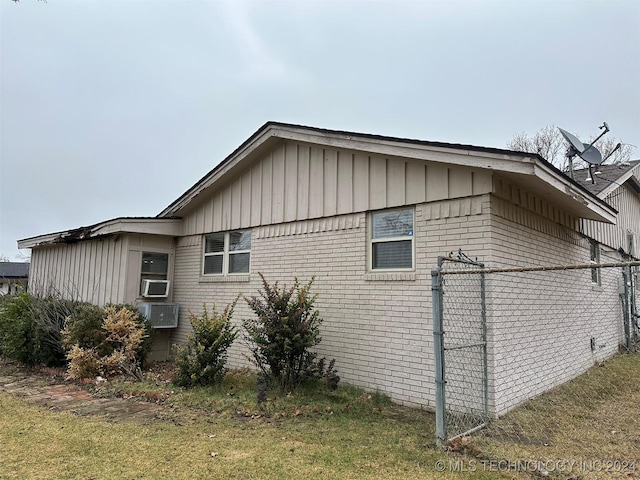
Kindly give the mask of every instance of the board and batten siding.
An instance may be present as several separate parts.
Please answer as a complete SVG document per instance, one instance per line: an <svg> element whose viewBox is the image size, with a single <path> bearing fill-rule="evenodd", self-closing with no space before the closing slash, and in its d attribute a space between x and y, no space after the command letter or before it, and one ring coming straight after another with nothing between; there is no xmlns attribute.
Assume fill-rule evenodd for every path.
<svg viewBox="0 0 640 480"><path fill-rule="evenodd" d="M586 235L609 247L614 249L623 248L626 253L628 250L628 242L627 235L629 231L635 234L636 244L636 249L634 253L636 257L640 255L640 195L631 188L628 184L623 184L604 199L608 203L618 211L618 218L617 223L613 225L589 220L582 220L581 225L582 232Z"/></svg>
<svg viewBox="0 0 640 480"><path fill-rule="evenodd" d="M173 237L158 235L132 234L120 234L85 240L74 243L64 243L32 249L29 290L36 295L58 294L65 298L80 300L101 306L112 303L117 304L124 303L133 304L140 299L141 260L143 252L167 253L169 257L168 279L172 280L175 249Z"/></svg>
<svg viewBox="0 0 640 480"><path fill-rule="evenodd" d="M266 154L250 168L218 190L210 197L184 217L184 235L190 235L299 221L435 201L486 194L492 191L491 173L480 169L472 169L410 159L370 155L359 152L320 147L297 142L284 142Z"/></svg>
<svg viewBox="0 0 640 480"><path fill-rule="evenodd" d="M37 295L57 294L65 298L81 300L98 305L113 303L125 303L125 273L127 268L128 238L121 236L112 236L103 238L67 244L61 244L33 249L31 259L29 291Z"/></svg>

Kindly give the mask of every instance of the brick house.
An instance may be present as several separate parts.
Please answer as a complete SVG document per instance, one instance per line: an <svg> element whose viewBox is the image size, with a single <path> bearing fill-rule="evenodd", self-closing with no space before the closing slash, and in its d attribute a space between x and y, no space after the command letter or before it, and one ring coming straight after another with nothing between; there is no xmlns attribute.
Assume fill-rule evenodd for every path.
<svg viewBox="0 0 640 480"><path fill-rule="evenodd" d="M260 287L259 271L270 281L291 284L295 276L305 281L315 275L314 291L319 295L317 305L324 320L319 354L334 359L343 382L387 393L394 400L410 405L433 406L434 379L430 273L439 255L461 248L488 265L510 265L523 261L551 263L589 262L592 244L640 234L639 195L633 192L640 171L637 161L630 169L630 206L637 215L622 226L619 212L603 197L570 178L537 155L491 148L396 138L268 122L160 214L152 218L117 218L87 227L19 240L19 248L32 248L32 291L45 292L52 286L60 292L101 305L107 303L130 303L180 306L177 328L161 328L153 355L161 359L168 358L170 344L184 342L189 329L188 311L199 312L203 303L224 306L239 294L254 295ZM230 366L247 365L242 344L237 341L229 355ZM615 232L630 225L632 231L588 238L589 230L603 228ZM234 314L237 321L252 314L242 301Z"/></svg>

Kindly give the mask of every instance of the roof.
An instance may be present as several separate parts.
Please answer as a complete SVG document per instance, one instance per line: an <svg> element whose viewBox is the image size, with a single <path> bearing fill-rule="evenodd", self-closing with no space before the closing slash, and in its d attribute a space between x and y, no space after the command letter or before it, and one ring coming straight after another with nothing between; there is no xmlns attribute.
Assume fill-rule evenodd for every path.
<svg viewBox="0 0 640 480"><path fill-rule="evenodd" d="M102 236L120 233L134 233L181 236L182 228L180 216L244 169L275 145L285 141L294 141L385 156L440 163L472 168L492 170L517 183L522 184L550 202L562 205L571 213L581 218L587 218L615 224L617 211L584 185L568 176L537 154L487 147L420 140L326 129L276 122L267 122L221 162L155 217L120 217L84 227L22 239L18 241L18 248L29 248L64 243L72 243Z"/></svg>
<svg viewBox="0 0 640 480"><path fill-rule="evenodd" d="M18 248L31 248L37 246L50 245L64 243L73 243L92 238L121 233L153 234L160 235L178 236L181 232L181 220L173 217L160 218L154 217L119 217L117 218L108 220L89 226L27 238L18 241Z"/></svg>
<svg viewBox="0 0 640 480"><path fill-rule="evenodd" d="M30 263L26 262L0 262L0 278L28 278L29 274Z"/></svg>
<svg viewBox="0 0 640 480"><path fill-rule="evenodd" d="M158 214L159 218L170 216L182 216L192 207L202 201L217 188L227 182L230 176L238 174L251 165L259 155L268 151L270 147L287 140L357 151L384 156L401 157L473 168L486 169L499 172L510 179L538 192L541 196L551 202L563 203L567 210L578 217L613 223L618 212L601 199L537 154L487 147L420 140L326 129L276 122L267 122L221 162L181 196Z"/></svg>
<svg viewBox="0 0 640 480"><path fill-rule="evenodd" d="M596 183L586 180L589 172L587 168L574 171L574 177L577 182L590 192L602 198L606 198L607 195L626 182L631 182L632 187L640 194L640 160L635 160L625 164L619 164L601 165L598 170L599 173L595 174L594 181Z"/></svg>

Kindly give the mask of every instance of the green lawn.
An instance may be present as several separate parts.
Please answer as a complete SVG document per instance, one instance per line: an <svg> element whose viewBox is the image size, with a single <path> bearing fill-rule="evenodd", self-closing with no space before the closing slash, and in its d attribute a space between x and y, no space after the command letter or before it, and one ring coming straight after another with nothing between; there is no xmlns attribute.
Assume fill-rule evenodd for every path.
<svg viewBox="0 0 640 480"><path fill-rule="evenodd" d="M262 478L266 479L303 478L440 478L434 467L437 460L450 461L448 456L429 445L432 441L432 425L389 418L381 414L367 418L319 413L316 417L304 416L277 421L246 417L224 418L207 413L190 412L178 420L160 420L144 425L132 423L111 423L100 418L77 417L70 413L53 413L0 393L0 440L4 448L0 460L0 479L137 479ZM495 475L470 476L466 478L495 478Z"/></svg>
<svg viewBox="0 0 640 480"><path fill-rule="evenodd" d="M385 396L345 386L332 393L319 385L288 395L270 391L266 403L257 404L253 377L244 372L229 375L220 388L181 389L171 385L162 374L150 372L144 382L110 381L93 392L97 396L148 397L161 398L165 409L159 418L138 423L52 411L0 392L0 479L204 479L219 478L300 479L351 478L355 479L506 478L540 478L540 474L523 472L536 462L550 466L581 461L586 468L549 472L549 478L640 478L640 355L620 355L563 386L525 404L466 441L460 451L483 458L446 453L434 446L434 414L392 404ZM606 471L601 462L611 461L635 465L623 471Z"/></svg>

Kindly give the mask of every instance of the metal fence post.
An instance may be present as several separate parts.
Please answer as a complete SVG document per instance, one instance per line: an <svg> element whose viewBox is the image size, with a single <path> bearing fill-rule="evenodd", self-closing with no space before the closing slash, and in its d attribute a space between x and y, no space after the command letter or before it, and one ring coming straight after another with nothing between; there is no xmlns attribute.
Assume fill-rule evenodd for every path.
<svg viewBox="0 0 640 480"><path fill-rule="evenodd" d="M632 268L630 264L625 268L623 269L624 289L624 309L626 345L627 351L631 351L633 347L633 335L634 331L633 326L633 320L632 293Z"/></svg>
<svg viewBox="0 0 640 480"><path fill-rule="evenodd" d="M483 379L484 401L484 409L485 423L489 418L489 409L488 386L488 352L487 329L487 315L485 274L483 271L480 276L481 286L481 311L483 354ZM484 264L481 264L481 268L484 268Z"/></svg>
<svg viewBox="0 0 640 480"><path fill-rule="evenodd" d="M436 444L441 447L446 444L447 436L447 430L445 414L445 389L444 366L444 355L442 297L442 284L441 267L442 261L439 257L438 267L433 269L431 273L432 281L432 301L433 323L435 367L435 384L436 390L435 394L436 408Z"/></svg>

